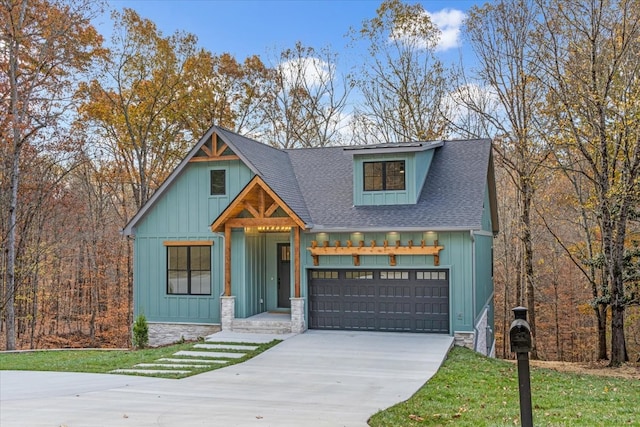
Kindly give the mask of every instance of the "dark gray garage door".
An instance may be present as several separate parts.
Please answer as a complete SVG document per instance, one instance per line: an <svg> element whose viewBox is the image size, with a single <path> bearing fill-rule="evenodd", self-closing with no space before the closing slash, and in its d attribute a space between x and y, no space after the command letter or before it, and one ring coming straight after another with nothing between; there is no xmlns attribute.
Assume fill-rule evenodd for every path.
<svg viewBox="0 0 640 427"><path fill-rule="evenodd" d="M309 275L309 327L313 329L328 329L449 333L449 283L448 270L310 270Z"/></svg>

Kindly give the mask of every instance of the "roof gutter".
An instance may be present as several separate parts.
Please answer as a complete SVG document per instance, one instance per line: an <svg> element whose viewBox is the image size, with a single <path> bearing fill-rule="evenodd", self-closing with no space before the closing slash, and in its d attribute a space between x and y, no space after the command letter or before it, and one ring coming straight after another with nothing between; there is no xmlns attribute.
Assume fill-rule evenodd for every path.
<svg viewBox="0 0 640 427"><path fill-rule="evenodd" d="M459 227L430 227L426 226L416 227L395 227L391 226L381 227L335 227L327 226L309 225L306 231L313 233L342 233L365 232L423 232L428 231L439 232L456 231L454 232L465 231L476 232L482 230L479 228L473 228L461 226Z"/></svg>

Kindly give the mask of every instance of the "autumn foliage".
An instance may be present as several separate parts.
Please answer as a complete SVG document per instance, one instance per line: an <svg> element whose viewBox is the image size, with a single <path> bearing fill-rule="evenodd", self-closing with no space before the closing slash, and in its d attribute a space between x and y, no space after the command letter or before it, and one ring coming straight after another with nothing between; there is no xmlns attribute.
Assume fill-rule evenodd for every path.
<svg viewBox="0 0 640 427"><path fill-rule="evenodd" d="M637 0L595 1L515 0L494 2L471 9L465 31L483 68L476 74L446 68L435 55L438 33L422 7L393 0L383 1L376 15L351 32L351 42L365 46L361 67L348 76L338 73L339 57L328 49L317 49L298 43L284 50L270 63L256 54L241 60L228 53L212 53L198 46L196 35L181 31L166 36L151 21L128 9L113 13L112 39L104 41L90 22L101 4L86 0L8 0L0 3L0 210L1 348L100 347L130 347L132 323L132 245L119 231L154 192L212 123L288 148L422 139L492 137L495 146L500 232L494 241L495 318L496 355L511 358L507 336L514 306L525 305L535 314L535 356L542 359L578 361L638 359L640 350L640 69L640 18Z"/></svg>

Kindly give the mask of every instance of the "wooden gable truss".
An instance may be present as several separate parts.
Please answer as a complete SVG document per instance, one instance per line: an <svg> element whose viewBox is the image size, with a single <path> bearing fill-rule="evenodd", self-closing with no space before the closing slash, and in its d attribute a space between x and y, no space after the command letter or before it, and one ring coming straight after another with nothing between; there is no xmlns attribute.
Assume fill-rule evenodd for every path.
<svg viewBox="0 0 640 427"><path fill-rule="evenodd" d="M190 162L218 161L233 160L237 160L240 158L232 152L224 141L218 138L218 135L214 132L211 136L205 143L201 145L199 149L189 161Z"/></svg>
<svg viewBox="0 0 640 427"><path fill-rule="evenodd" d="M295 297L299 298L301 294L300 289L300 229L305 229L305 224L294 211L289 208L286 204L259 176L255 176L211 225L211 231L216 232L225 232L225 296L231 296L231 232L232 228L267 227L291 228L294 233L294 277ZM288 216L273 216L279 208Z"/></svg>

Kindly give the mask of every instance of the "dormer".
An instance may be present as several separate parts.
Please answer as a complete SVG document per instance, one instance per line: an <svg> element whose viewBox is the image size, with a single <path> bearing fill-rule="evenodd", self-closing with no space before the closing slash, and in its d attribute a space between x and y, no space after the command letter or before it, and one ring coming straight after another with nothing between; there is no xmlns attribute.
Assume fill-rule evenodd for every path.
<svg viewBox="0 0 640 427"><path fill-rule="evenodd" d="M416 204L425 182L435 149L443 145L442 141L431 142L394 143L352 147L346 147L344 153L353 157L353 202L355 206Z"/></svg>

